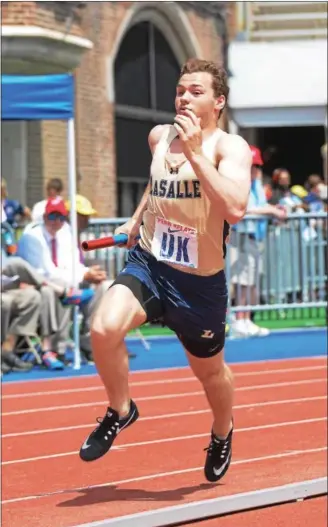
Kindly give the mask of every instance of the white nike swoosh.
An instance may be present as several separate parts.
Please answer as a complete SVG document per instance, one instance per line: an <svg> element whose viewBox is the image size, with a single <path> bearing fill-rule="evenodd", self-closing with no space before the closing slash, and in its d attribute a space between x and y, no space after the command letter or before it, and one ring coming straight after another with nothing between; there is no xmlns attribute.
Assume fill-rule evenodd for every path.
<svg viewBox="0 0 328 527"><path fill-rule="evenodd" d="M83 444L81 448L83 450L84 450L88 449L91 445L88 444L88 438Z"/></svg>
<svg viewBox="0 0 328 527"><path fill-rule="evenodd" d="M132 420L135 414L136 410L134 408L134 410L127 422L121 427L119 429L117 433L121 432L124 428L128 426Z"/></svg>
<svg viewBox="0 0 328 527"><path fill-rule="evenodd" d="M218 477L219 476L220 476L225 469L229 462L231 457L231 452L230 452L228 457L221 467L218 469L217 470L214 466L213 469L214 474Z"/></svg>

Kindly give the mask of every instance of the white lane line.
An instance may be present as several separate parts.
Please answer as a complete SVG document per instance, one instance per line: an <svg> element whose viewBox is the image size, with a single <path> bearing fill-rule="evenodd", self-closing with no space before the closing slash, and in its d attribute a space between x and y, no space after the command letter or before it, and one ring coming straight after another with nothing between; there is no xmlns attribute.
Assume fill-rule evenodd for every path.
<svg viewBox="0 0 328 527"><path fill-rule="evenodd" d="M9 499L2 501L2 505L19 502L27 501L44 498L47 498L58 495L78 493L97 488L102 488L127 484L132 483L179 475L186 474L203 470L203 466L192 468L154 474L121 480L106 482L100 484L61 490L40 494ZM308 455L326 451L328 446L321 447L312 449L298 450L265 456L232 461L231 465L240 465L266 461L297 456Z"/></svg>
<svg viewBox="0 0 328 527"><path fill-rule="evenodd" d="M101 400L103 401L98 401L68 405L63 405L48 407L34 408L16 411L6 412L1 413L3 417L8 416L22 415L36 413L79 408L92 407L103 405L108 405L108 400ZM327 382L327 377L322 378L310 379L305 380L288 382L256 385L241 387L236 389L237 392L246 391L250 391L259 389L276 388L312 384L316 384L322 382ZM194 391L196 392L175 393L177 394L156 395L136 398L137 402L143 401L166 400L164 399L178 398L192 396L204 395L204 391Z"/></svg>
<svg viewBox="0 0 328 527"><path fill-rule="evenodd" d="M327 396L317 396L315 397L310 397L291 399L268 401L238 405L234 405L234 410L271 406L276 405L293 404L318 401L327 399ZM2 439L9 438L43 434L48 433L54 433L89 428L94 426L94 423L90 423L86 424L72 426L44 429L40 429L22 432L8 433L0 436ZM137 422L145 421L176 418L177 417L192 416L210 413L212 411L207 407L200 410L181 412L178 413L162 414L151 416L140 417Z"/></svg>
<svg viewBox="0 0 328 527"><path fill-rule="evenodd" d="M83 387L79 388L45 391L31 392L5 395L1 396L3 400L7 400L25 397L23 398L53 395L60 395L78 393L100 391L106 391L102 385L97 385L95 386ZM327 370L327 366L321 365L317 366L294 368L276 369L264 371L240 372L233 373L235 378L241 377L258 376L280 374L316 371ZM163 385L187 382L200 382L193 376L189 376L185 377L181 377L172 379L168 379L149 381L139 381L130 383L130 387Z"/></svg>
<svg viewBox="0 0 328 527"><path fill-rule="evenodd" d="M116 447L112 447L112 449L125 451L128 448L132 448L142 446L148 446L158 444L169 443L179 441L209 437L209 432L206 433L182 436L138 442L123 444ZM291 426L312 424L318 422L327 421L327 417L321 417L319 418L275 423L238 429L235 430L236 433L246 432ZM79 454L76 451L45 455L41 456L5 461L0 464L3 466L24 463L32 462L70 456Z"/></svg>

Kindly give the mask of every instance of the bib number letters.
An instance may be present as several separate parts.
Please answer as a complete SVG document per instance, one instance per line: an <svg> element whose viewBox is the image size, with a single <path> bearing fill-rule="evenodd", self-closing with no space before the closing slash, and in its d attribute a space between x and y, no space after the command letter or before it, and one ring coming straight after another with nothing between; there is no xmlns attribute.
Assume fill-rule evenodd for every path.
<svg viewBox="0 0 328 527"><path fill-rule="evenodd" d="M189 267L197 268L198 264L198 253L197 232L195 229L171 223L167 220L160 218L156 218L156 226L152 246L152 251L157 260L164 261Z"/></svg>

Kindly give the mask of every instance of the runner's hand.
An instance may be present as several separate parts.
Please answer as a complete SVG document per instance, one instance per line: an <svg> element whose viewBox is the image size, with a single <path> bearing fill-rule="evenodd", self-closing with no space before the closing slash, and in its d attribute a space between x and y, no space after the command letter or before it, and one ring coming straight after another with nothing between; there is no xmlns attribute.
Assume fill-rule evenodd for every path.
<svg viewBox="0 0 328 527"><path fill-rule="evenodd" d="M200 120L190 109L185 109L175 117L174 121L174 126L177 131L182 144L183 152L189 161L195 155L202 155L202 131L200 125Z"/></svg>
<svg viewBox="0 0 328 527"><path fill-rule="evenodd" d="M115 235L119 234L123 234L123 233L128 235L128 241L126 245L123 246L128 248L132 248L136 243L136 237L139 235L140 223L135 220L132 217L131 219L121 226L120 226L115 229Z"/></svg>

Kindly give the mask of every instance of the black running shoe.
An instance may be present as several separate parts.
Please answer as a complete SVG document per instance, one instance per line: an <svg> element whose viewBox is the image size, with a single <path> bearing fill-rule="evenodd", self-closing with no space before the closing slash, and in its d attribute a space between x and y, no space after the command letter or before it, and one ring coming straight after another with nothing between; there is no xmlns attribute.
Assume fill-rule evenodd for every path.
<svg viewBox="0 0 328 527"><path fill-rule="evenodd" d="M109 407L106 414L103 419L99 418L97 419L99 426L91 433L82 446L80 450L80 458L84 461L92 461L101 457L109 451L117 435L125 428L129 426L138 419L139 415L136 404L131 399L130 409L129 414L123 418L119 419L119 415L116 411Z"/></svg>
<svg viewBox="0 0 328 527"><path fill-rule="evenodd" d="M228 469L231 461L232 453L232 443L233 427L226 439L222 440L219 439L214 435L212 430L211 437L211 441L209 447L204 450L207 451L207 455L204 470L205 476L208 481L213 482L217 482L224 476Z"/></svg>

